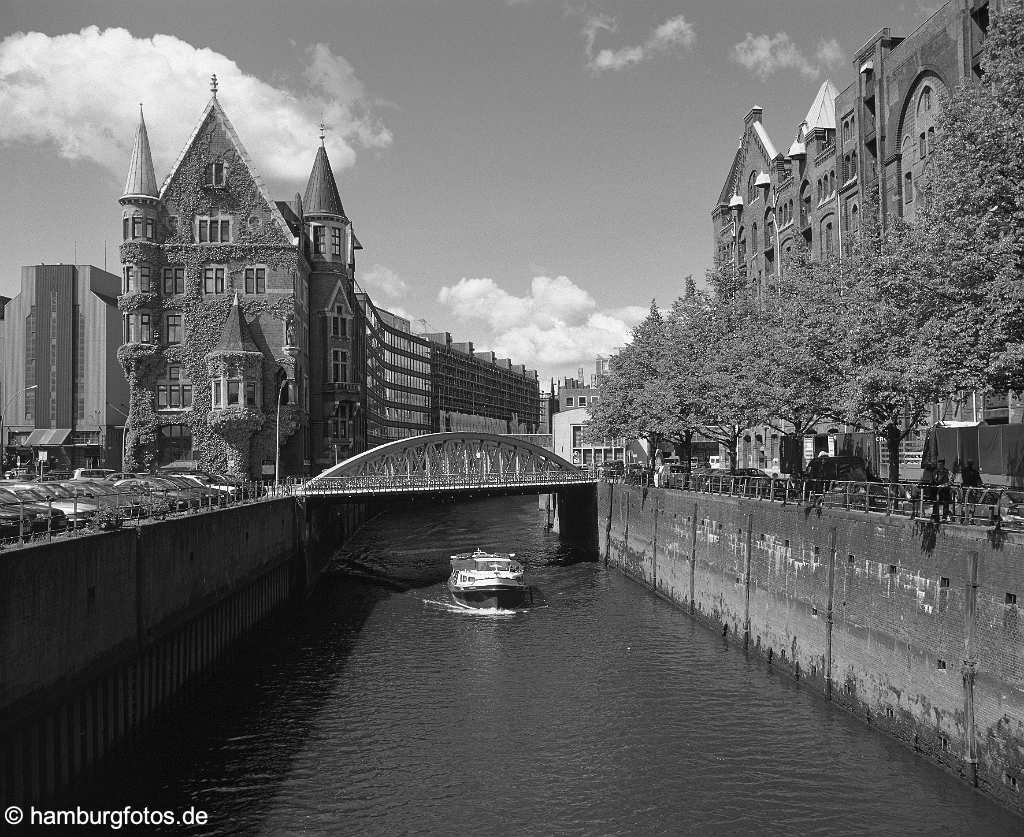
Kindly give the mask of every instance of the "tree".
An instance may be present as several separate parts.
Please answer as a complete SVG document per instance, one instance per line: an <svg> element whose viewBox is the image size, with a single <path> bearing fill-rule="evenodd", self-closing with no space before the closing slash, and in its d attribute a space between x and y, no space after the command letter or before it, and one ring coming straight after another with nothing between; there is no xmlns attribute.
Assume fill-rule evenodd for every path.
<svg viewBox="0 0 1024 837"><path fill-rule="evenodd" d="M752 329L750 358L754 371L754 384L768 425L781 432L802 436L812 431L820 421L842 415L845 378L848 368L847 341L836 338L848 330L849 311L844 299L848 294L840 259L832 255L813 261L806 247L800 247L786 265L782 278L757 300L757 313Z"/></svg>
<svg viewBox="0 0 1024 837"><path fill-rule="evenodd" d="M591 406L586 435L592 441L621 438L632 439L651 439L659 422L658 376L664 365L662 356L666 350L666 332L664 318L653 299L648 315L634 328L631 341L610 358L608 375L599 383L597 403Z"/></svg>
<svg viewBox="0 0 1024 837"><path fill-rule="evenodd" d="M1024 229L1024 48L1024 6L1017 0L994 8L981 62L983 76L980 83L967 78L952 92L939 117L936 145L930 156L930 175L920 183L918 213L903 242L905 254L916 256L913 280L917 286L943 303L930 324L942 365L948 370L954 385L950 389L1024 389Z"/></svg>

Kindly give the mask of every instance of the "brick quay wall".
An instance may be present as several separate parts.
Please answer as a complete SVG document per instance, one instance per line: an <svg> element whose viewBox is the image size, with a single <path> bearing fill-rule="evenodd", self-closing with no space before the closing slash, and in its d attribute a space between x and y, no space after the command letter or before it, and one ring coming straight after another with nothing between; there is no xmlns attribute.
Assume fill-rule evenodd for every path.
<svg viewBox="0 0 1024 837"><path fill-rule="evenodd" d="M827 699L839 704L1024 814L1024 625L1016 597L1024 592L1024 535L867 513L605 483L597 491L600 552L604 560L775 666L786 670Z"/></svg>
<svg viewBox="0 0 1024 837"><path fill-rule="evenodd" d="M287 497L159 521L115 531L0 552L0 800L25 805L49 798L93 777L105 759L133 746L156 718L214 670L227 651L278 610L303 604L331 555L368 516L363 505L315 505Z"/></svg>

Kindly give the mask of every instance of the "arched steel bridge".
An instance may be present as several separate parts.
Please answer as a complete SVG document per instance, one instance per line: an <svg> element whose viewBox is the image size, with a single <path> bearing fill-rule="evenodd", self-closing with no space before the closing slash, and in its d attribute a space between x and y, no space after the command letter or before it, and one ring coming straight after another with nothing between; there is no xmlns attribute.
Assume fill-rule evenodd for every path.
<svg viewBox="0 0 1024 837"><path fill-rule="evenodd" d="M353 497L393 495L500 493L544 493L575 486L596 484L595 478L552 452L513 436L467 432L448 432L423 435L387 443L355 456L325 471L304 484L300 492L307 496Z"/></svg>

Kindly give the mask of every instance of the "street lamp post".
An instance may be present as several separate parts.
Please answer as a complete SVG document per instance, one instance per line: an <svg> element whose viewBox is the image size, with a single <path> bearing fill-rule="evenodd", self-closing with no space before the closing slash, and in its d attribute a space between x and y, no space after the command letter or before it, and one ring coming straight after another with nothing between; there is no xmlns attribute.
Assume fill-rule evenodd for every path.
<svg viewBox="0 0 1024 837"><path fill-rule="evenodd" d="M11 395L4 403L3 410L0 410L0 476L2 476L4 462L6 454L5 427L4 426L7 407L14 399L23 394L38 388L38 385L31 385Z"/></svg>
<svg viewBox="0 0 1024 837"><path fill-rule="evenodd" d="M275 431L276 435L275 454L275 482L275 495L279 486L280 454L280 421L282 394L288 383L288 379L286 377L279 386L277 393L277 405L276 416L277 418Z"/></svg>
<svg viewBox="0 0 1024 837"><path fill-rule="evenodd" d="M122 434L122 454L121 471L125 470L124 469L126 457L127 427L128 414L112 404L108 401L106 405L120 414L125 418L125 425Z"/></svg>

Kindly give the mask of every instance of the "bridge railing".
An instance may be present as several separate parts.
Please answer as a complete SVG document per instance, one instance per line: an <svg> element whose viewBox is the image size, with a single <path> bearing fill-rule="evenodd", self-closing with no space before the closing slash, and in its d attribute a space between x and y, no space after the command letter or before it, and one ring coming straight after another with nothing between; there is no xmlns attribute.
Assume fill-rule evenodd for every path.
<svg viewBox="0 0 1024 837"><path fill-rule="evenodd" d="M479 488L506 488L543 486L547 485L558 486L577 484L594 484L598 480L590 474L555 471L539 471L516 474L471 474L433 475L428 477L423 475L356 475L341 477L315 478L299 488L300 493L307 495L326 495L372 493L397 493L460 490Z"/></svg>
<svg viewBox="0 0 1024 837"><path fill-rule="evenodd" d="M917 483L903 482L892 483L716 474L673 474L666 479L662 487L722 496L744 497L772 502L834 508L916 518L940 518L967 525L993 525L998 521L1006 528L1015 528L1018 524L1004 513L1021 500L1021 492L998 487L926 486Z"/></svg>

